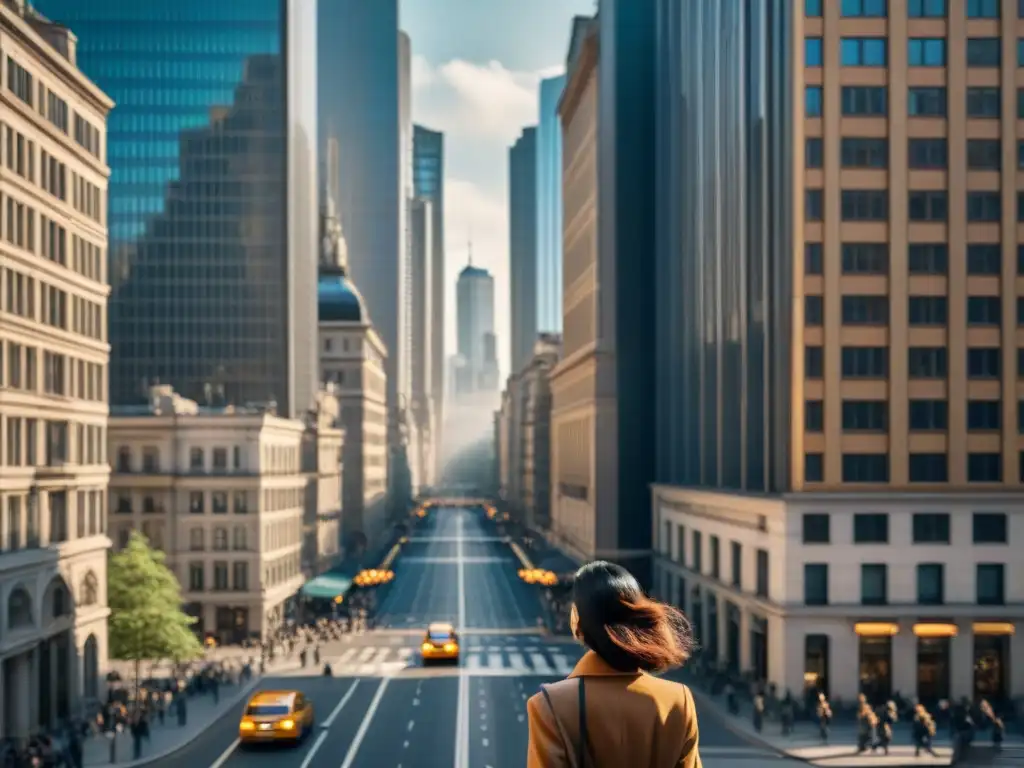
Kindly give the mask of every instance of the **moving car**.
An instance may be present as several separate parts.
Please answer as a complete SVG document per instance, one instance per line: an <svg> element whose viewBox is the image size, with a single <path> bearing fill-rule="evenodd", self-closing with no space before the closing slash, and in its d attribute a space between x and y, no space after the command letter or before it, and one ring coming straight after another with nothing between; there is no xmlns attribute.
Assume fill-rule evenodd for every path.
<svg viewBox="0 0 1024 768"><path fill-rule="evenodd" d="M430 624L421 647L421 652L424 662L433 661L459 661L459 638L452 623L442 622Z"/></svg>
<svg viewBox="0 0 1024 768"><path fill-rule="evenodd" d="M239 727L239 739L241 744L246 745L258 743L289 741L296 743L313 730L314 720L314 711L312 703L299 691L262 691L255 694L250 700L243 714Z"/></svg>

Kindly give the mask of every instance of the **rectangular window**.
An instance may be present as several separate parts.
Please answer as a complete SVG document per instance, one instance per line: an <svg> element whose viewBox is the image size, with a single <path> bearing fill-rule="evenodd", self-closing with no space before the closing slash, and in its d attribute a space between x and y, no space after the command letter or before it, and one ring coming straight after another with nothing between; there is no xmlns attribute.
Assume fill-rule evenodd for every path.
<svg viewBox="0 0 1024 768"><path fill-rule="evenodd" d="M950 513L913 513L912 521L913 543L918 544L950 544Z"/></svg>
<svg viewBox="0 0 1024 768"><path fill-rule="evenodd" d="M972 347L967 349L967 357L968 379L998 379L1001 374L1001 350L996 347Z"/></svg>
<svg viewBox="0 0 1024 768"><path fill-rule="evenodd" d="M805 325L809 327L814 327L821 326L823 322L823 297L819 296L805 296Z"/></svg>
<svg viewBox="0 0 1024 768"><path fill-rule="evenodd" d="M967 320L969 326L980 326L999 327L1001 323L1001 301L999 297L981 296L968 296L967 301Z"/></svg>
<svg viewBox="0 0 1024 768"><path fill-rule="evenodd" d="M805 89L805 115L808 117L822 117L822 88L819 86L807 86Z"/></svg>
<svg viewBox="0 0 1024 768"><path fill-rule="evenodd" d="M925 379L946 378L948 370L948 352L946 347L910 347L908 351L908 365L910 378L919 379Z"/></svg>
<svg viewBox="0 0 1024 768"><path fill-rule="evenodd" d="M805 139L805 166L808 168L821 168L823 165L823 141L821 138L813 137Z"/></svg>
<svg viewBox="0 0 1024 768"><path fill-rule="evenodd" d="M841 11L841 16L846 17L863 17L884 18L887 14L887 0L842 0Z"/></svg>
<svg viewBox="0 0 1024 768"><path fill-rule="evenodd" d="M889 264L888 243L843 243L841 251L841 265L843 274L880 275L887 275L889 271Z"/></svg>
<svg viewBox="0 0 1024 768"><path fill-rule="evenodd" d="M910 87L908 91L908 115L914 117L945 117L947 113L947 91L945 87Z"/></svg>
<svg viewBox="0 0 1024 768"><path fill-rule="evenodd" d="M1000 38L994 37L990 38L967 38L966 58L968 67L998 67L1000 63Z"/></svg>
<svg viewBox="0 0 1024 768"><path fill-rule="evenodd" d="M884 221L888 219L888 190L841 190L841 209L842 219L846 221ZM822 190L817 190L820 195Z"/></svg>
<svg viewBox="0 0 1024 768"><path fill-rule="evenodd" d="M809 275L821 275L823 272L823 247L822 243L810 242L812 243L805 243L805 273Z"/></svg>
<svg viewBox="0 0 1024 768"><path fill-rule="evenodd" d="M803 513L802 518L802 540L804 544L830 544L830 515L827 513Z"/></svg>
<svg viewBox="0 0 1024 768"><path fill-rule="evenodd" d="M977 222L999 222L1001 218L1001 194L997 192L968 191L967 196L967 215L968 221Z"/></svg>
<svg viewBox="0 0 1024 768"><path fill-rule="evenodd" d="M908 142L908 164L910 168L919 169L944 169L948 167L948 153L947 140L943 138L911 138Z"/></svg>
<svg viewBox="0 0 1024 768"><path fill-rule="evenodd" d="M703 573L703 551L702 546L703 542L701 532L697 531L692 532L691 546L693 567L693 571L698 574Z"/></svg>
<svg viewBox="0 0 1024 768"><path fill-rule="evenodd" d="M841 141L841 166L848 168L888 168L888 140L884 138L870 138L844 137Z"/></svg>
<svg viewBox="0 0 1024 768"><path fill-rule="evenodd" d="M908 217L912 221L930 221L945 222L948 218L948 193L944 190L929 190L925 191L909 191Z"/></svg>
<svg viewBox="0 0 1024 768"><path fill-rule="evenodd" d="M908 270L910 274L925 275L948 275L948 246L944 243L913 243L908 246Z"/></svg>
<svg viewBox="0 0 1024 768"><path fill-rule="evenodd" d="M968 117L978 119L995 119L1001 117L1001 100L1000 89L996 87L979 87L973 86L967 88L966 100Z"/></svg>
<svg viewBox="0 0 1024 768"><path fill-rule="evenodd" d="M886 605L888 601L887 578L887 567L883 564L861 564L861 605Z"/></svg>
<svg viewBox="0 0 1024 768"><path fill-rule="evenodd" d="M823 454L819 453L806 453L804 459L804 478L806 482L823 482L824 477Z"/></svg>
<svg viewBox="0 0 1024 768"><path fill-rule="evenodd" d="M854 543L861 544L867 543L878 544L889 543L889 517L887 513L855 513L853 522L854 530Z"/></svg>
<svg viewBox="0 0 1024 768"><path fill-rule="evenodd" d="M866 347L844 346L841 351L841 370L843 378L885 378L888 374L888 347Z"/></svg>
<svg viewBox="0 0 1024 768"><path fill-rule="evenodd" d="M946 63L946 40L942 38L911 38L908 42L908 65L914 67L944 67Z"/></svg>
<svg viewBox="0 0 1024 768"><path fill-rule="evenodd" d="M966 0L966 14L968 19L996 19L1000 18L1000 4L1001 0Z"/></svg>
<svg viewBox="0 0 1024 768"><path fill-rule="evenodd" d="M827 563L804 563L804 601L806 605L817 606L828 605L829 599L828 581L829 571Z"/></svg>
<svg viewBox="0 0 1024 768"><path fill-rule="evenodd" d="M843 86L841 92L841 107L843 116L883 116L887 114L888 107L887 88L883 86ZM818 86L819 100L821 95L821 90Z"/></svg>
<svg viewBox="0 0 1024 768"><path fill-rule="evenodd" d="M946 296L910 296L908 300L908 319L910 325L928 325L933 326L946 325L948 316L948 302Z"/></svg>
<svg viewBox="0 0 1024 768"><path fill-rule="evenodd" d="M941 483L948 482L948 456L943 453L910 453L908 459L908 480L912 483Z"/></svg>
<svg viewBox="0 0 1024 768"><path fill-rule="evenodd" d="M972 517L972 539L974 544L1008 544L1008 523L1006 514L999 512L975 512Z"/></svg>
<svg viewBox="0 0 1024 768"><path fill-rule="evenodd" d="M1005 605L1005 569L1002 563L979 563L976 570L976 602L980 605Z"/></svg>
<svg viewBox="0 0 1024 768"><path fill-rule="evenodd" d="M805 192L805 221L821 221L823 217L823 191L820 189L807 189Z"/></svg>
<svg viewBox="0 0 1024 768"><path fill-rule="evenodd" d="M843 37L840 42L840 61L842 66L859 66L882 67L887 65L887 39L883 37Z"/></svg>
<svg viewBox="0 0 1024 768"><path fill-rule="evenodd" d="M873 400L869 401L855 400L843 400L842 405L842 412L841 417L843 430L849 432L883 432L887 430L888 414L888 401Z"/></svg>
<svg viewBox="0 0 1024 768"><path fill-rule="evenodd" d="M919 563L917 567L917 602L921 605L944 605L944 572L943 565L939 563Z"/></svg>
<svg viewBox="0 0 1024 768"><path fill-rule="evenodd" d="M1001 483L1003 478L1002 465L1002 457L1000 453L968 453L968 482L987 483Z"/></svg>
<svg viewBox="0 0 1024 768"><path fill-rule="evenodd" d="M823 348L819 346L809 346L805 348L805 376L809 379L820 379L823 374Z"/></svg>
<svg viewBox="0 0 1024 768"><path fill-rule="evenodd" d="M908 0L908 16L911 18L945 18L947 14L947 0Z"/></svg>
<svg viewBox="0 0 1024 768"><path fill-rule="evenodd" d="M742 590L742 547L740 543L733 541L731 544L730 550L732 586Z"/></svg>
<svg viewBox="0 0 1024 768"><path fill-rule="evenodd" d="M843 454L841 461L843 482L852 483L887 483L889 479L889 455L881 452L876 454Z"/></svg>
<svg viewBox="0 0 1024 768"><path fill-rule="evenodd" d="M888 323L889 309L889 300L887 296L871 296L845 295L841 298L841 313L842 323L846 325L884 325Z"/></svg>
<svg viewBox="0 0 1024 768"><path fill-rule="evenodd" d="M820 18L822 15L822 4L823 0L805 0L805 17Z"/></svg>
<svg viewBox="0 0 1024 768"><path fill-rule="evenodd" d="M709 539L710 569L710 576L716 579L720 578L721 562L720 541L717 536L711 535Z"/></svg>
<svg viewBox="0 0 1024 768"><path fill-rule="evenodd" d="M810 67L821 67L823 64L823 53L822 38L818 37L810 37L805 39L805 66Z"/></svg>
<svg viewBox="0 0 1024 768"><path fill-rule="evenodd" d="M968 244L967 249L967 272L971 275L980 275L997 276L1001 274L1002 262L1001 246L997 244Z"/></svg>
<svg viewBox="0 0 1024 768"><path fill-rule="evenodd" d="M766 599L769 597L769 554L767 550L761 549L756 549L756 576L755 593L758 597Z"/></svg>
<svg viewBox="0 0 1024 768"><path fill-rule="evenodd" d="M948 401L939 399L916 399L909 402L909 426L912 431L939 431L948 429Z"/></svg>
<svg viewBox="0 0 1024 768"><path fill-rule="evenodd" d="M971 431L996 431L1000 429L1002 416L1001 409L1001 400L969 400L967 410L967 428Z"/></svg>
<svg viewBox="0 0 1024 768"><path fill-rule="evenodd" d="M819 400L805 401L805 422L804 427L806 432L819 433L823 431L823 401Z"/></svg>

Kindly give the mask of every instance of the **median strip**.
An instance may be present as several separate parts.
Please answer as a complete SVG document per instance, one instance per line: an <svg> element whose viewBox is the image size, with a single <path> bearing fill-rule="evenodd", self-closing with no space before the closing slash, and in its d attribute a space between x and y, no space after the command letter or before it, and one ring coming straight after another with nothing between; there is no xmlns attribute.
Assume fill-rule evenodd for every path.
<svg viewBox="0 0 1024 768"><path fill-rule="evenodd" d="M524 570L534 570L534 565L521 547L517 542L511 541L510 546L513 552L519 560Z"/></svg>

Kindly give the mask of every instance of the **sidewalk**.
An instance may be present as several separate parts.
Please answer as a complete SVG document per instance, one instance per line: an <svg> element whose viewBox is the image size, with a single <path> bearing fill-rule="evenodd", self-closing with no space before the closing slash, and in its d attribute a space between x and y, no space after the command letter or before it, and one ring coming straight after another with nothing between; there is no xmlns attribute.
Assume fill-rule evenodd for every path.
<svg viewBox="0 0 1024 768"><path fill-rule="evenodd" d="M696 685L692 676L686 675L682 680L690 686L699 709L712 709L719 715L727 727L740 737L791 757L824 768L858 768L862 766L895 767L908 765L923 766L950 766L952 758L952 748L948 733L939 733L934 742L934 747L937 757L925 754L915 758L915 749L911 744L909 724L899 723L895 728L893 743L887 756L880 752L856 754L857 725L851 721L839 721L832 726L828 744L823 744L819 736L817 723L806 721L797 721L792 735L782 737L779 721L766 719L760 734L753 728L751 702L741 701L739 715L729 715L723 695L714 696ZM1017 735L1008 734L1004 743L1006 747L1024 744L1024 739ZM987 734L979 734L974 743L981 746L989 743Z"/></svg>
<svg viewBox="0 0 1024 768"><path fill-rule="evenodd" d="M141 759L133 760L132 738L126 729L112 738L106 734L98 735L83 741L83 766L117 765L121 768L131 768L167 758L197 739L260 684L261 677L257 674L247 683L222 685L217 702L209 692L187 698L187 721L185 726L179 727L174 713L168 713L163 724L155 717L150 725L150 739L143 742ZM294 659L281 659L272 665L268 665L265 675L271 675L298 668L300 663ZM162 664L155 667L151 676L164 677L169 665ZM226 648L222 651L234 651L233 656L245 651L237 648ZM143 675L147 676L149 667L144 664Z"/></svg>

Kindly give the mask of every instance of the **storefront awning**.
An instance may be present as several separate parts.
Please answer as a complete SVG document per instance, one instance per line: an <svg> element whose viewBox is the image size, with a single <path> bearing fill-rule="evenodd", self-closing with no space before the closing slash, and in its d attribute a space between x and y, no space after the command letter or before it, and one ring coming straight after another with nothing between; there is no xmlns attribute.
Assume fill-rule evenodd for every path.
<svg viewBox="0 0 1024 768"><path fill-rule="evenodd" d="M351 578L339 573L328 573L317 577L304 584L300 591L303 596L309 598L332 599L344 595L353 583Z"/></svg>

